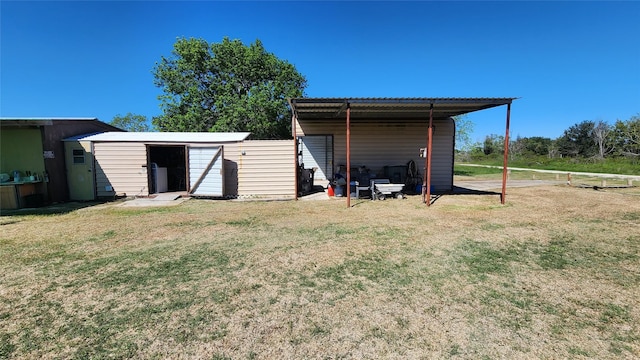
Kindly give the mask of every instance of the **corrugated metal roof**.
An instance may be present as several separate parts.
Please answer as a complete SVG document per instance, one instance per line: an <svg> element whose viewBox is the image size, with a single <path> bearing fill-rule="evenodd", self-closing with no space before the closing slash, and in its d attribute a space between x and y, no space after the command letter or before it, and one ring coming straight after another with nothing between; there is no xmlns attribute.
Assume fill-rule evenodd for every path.
<svg viewBox="0 0 640 360"><path fill-rule="evenodd" d="M78 120L90 121L91 120L99 120L95 117L0 117L0 121L47 121Z"/></svg>
<svg viewBox="0 0 640 360"><path fill-rule="evenodd" d="M0 127L31 127L68 125L73 126L77 125L75 122L86 124L90 123L98 126L106 131L125 131L108 123L106 123L101 121L94 117L93 118L67 117L0 117Z"/></svg>
<svg viewBox="0 0 640 360"><path fill-rule="evenodd" d="M346 108L349 103L352 119L428 119L430 108L433 103L434 118L446 118L493 107L509 104L517 98L459 98L445 97L439 98L417 97L395 98L296 98L288 100L298 119L338 119L346 117Z"/></svg>
<svg viewBox="0 0 640 360"><path fill-rule="evenodd" d="M82 134L66 138L61 141L77 141L81 139L89 137L95 135L103 133L101 132L91 132L93 133Z"/></svg>
<svg viewBox="0 0 640 360"><path fill-rule="evenodd" d="M250 134L249 132L236 132L230 133L216 132L107 132L97 134L72 137L63 140L68 141L75 141L79 140L83 141L102 142L144 142L148 143L152 142L165 143L213 143L236 142L245 140Z"/></svg>

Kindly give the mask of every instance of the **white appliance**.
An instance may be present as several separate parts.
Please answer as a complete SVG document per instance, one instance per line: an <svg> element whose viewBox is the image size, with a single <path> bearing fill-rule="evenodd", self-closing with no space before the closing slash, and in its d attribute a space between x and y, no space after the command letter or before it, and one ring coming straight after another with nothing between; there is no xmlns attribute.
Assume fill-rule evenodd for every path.
<svg viewBox="0 0 640 360"><path fill-rule="evenodd" d="M167 167L158 167L156 163L152 163L152 193L162 193L168 191L168 182Z"/></svg>

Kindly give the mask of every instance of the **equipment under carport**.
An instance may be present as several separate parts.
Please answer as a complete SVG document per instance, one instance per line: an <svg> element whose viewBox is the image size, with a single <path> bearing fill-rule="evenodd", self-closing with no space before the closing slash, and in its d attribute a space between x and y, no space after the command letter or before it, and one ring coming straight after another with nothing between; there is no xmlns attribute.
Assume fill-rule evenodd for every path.
<svg viewBox="0 0 640 360"><path fill-rule="evenodd" d="M298 193L303 194L307 194L312 192L314 185L314 175L316 168L306 169L302 167L299 167L298 174Z"/></svg>
<svg viewBox="0 0 640 360"><path fill-rule="evenodd" d="M371 180L372 198L374 200L385 200L387 196L393 196L399 199L405 198L402 192L404 184L398 184L390 183L388 179L378 179L374 180Z"/></svg>

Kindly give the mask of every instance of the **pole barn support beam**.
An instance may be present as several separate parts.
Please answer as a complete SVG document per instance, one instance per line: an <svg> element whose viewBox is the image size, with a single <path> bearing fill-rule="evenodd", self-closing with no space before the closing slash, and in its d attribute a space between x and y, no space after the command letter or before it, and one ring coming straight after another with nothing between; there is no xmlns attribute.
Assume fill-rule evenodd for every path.
<svg viewBox="0 0 640 360"><path fill-rule="evenodd" d="M350 156L351 158L350 145L351 136L350 127L350 105L351 104L347 103L346 116L346 168L347 166L346 173L346 187L345 191L347 200L347 208L350 208L350 199L351 193L350 194L351 179L350 172L351 167L351 163Z"/></svg>
<svg viewBox="0 0 640 360"><path fill-rule="evenodd" d="M298 142L296 130L297 117L296 117L295 112L292 116L292 127L294 146L294 188L295 200L298 200L298 173L299 169L298 158Z"/></svg>
<svg viewBox="0 0 640 360"><path fill-rule="evenodd" d="M426 194L425 200L428 207L431 205L431 184L432 158L433 136L433 103L430 104L429 124L428 133L427 156Z"/></svg>
<svg viewBox="0 0 640 360"><path fill-rule="evenodd" d="M510 113L511 103L507 103L506 126L504 144L504 151L503 172L502 187L501 200L501 204L505 204L506 198L507 171L508 163L508 155L509 143L510 121Z"/></svg>

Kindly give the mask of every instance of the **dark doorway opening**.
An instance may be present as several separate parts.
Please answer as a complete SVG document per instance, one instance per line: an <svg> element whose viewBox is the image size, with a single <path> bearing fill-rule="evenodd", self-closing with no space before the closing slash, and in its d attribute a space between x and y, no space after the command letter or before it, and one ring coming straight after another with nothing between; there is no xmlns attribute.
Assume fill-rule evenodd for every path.
<svg viewBox="0 0 640 360"><path fill-rule="evenodd" d="M149 173L149 185L150 193L187 191L187 185L186 146L182 145L177 146L165 145L160 146L148 146L148 157L150 170Z"/></svg>

